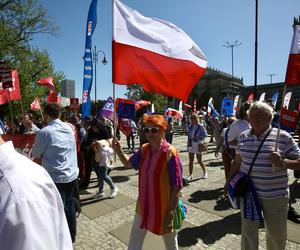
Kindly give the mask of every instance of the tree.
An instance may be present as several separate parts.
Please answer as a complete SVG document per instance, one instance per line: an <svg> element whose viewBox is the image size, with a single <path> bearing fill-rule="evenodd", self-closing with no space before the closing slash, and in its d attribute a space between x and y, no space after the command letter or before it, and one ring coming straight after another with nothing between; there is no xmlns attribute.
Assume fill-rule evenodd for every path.
<svg viewBox="0 0 300 250"><path fill-rule="evenodd" d="M155 112L158 113L163 113L164 109L164 108L167 104L167 97L159 94L156 94L143 91L145 90L139 85L136 84L132 85L127 85L127 89L125 93L125 96L129 99L136 100L134 101L143 100L151 101L155 106Z"/></svg>
<svg viewBox="0 0 300 250"><path fill-rule="evenodd" d="M5 60L10 68L17 68L19 75L19 79L22 96L22 102L24 113L28 110L35 96L40 97L41 101L46 100L49 90L48 88L36 84L37 80L44 77L53 76L57 92L60 92L60 82L64 77L63 72L56 72L47 51L40 51L36 48L31 47L29 43L36 34L50 34L55 35L58 28L55 25L47 16L46 12L42 6L38 5L36 0L3 0L0 4L0 58ZM13 109L13 115L17 115L21 113L20 105L21 101L11 102ZM8 105L0 105L0 114L9 115Z"/></svg>
<svg viewBox="0 0 300 250"><path fill-rule="evenodd" d="M6 0L0 4L0 58L8 58L12 56L17 52L24 49L28 48L30 42L36 34L50 34L55 35L58 28L50 20L46 15L46 12L42 6L38 5L36 0Z"/></svg>

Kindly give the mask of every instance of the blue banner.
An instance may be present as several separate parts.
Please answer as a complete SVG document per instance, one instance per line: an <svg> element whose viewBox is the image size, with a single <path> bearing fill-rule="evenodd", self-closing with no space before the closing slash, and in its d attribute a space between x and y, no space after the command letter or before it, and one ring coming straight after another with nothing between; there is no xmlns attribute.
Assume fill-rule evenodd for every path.
<svg viewBox="0 0 300 250"><path fill-rule="evenodd" d="M228 117L232 115L233 113L233 106L232 99L231 101L228 97L224 97L222 103L221 110L221 114L224 115L224 113L226 117Z"/></svg>
<svg viewBox="0 0 300 250"><path fill-rule="evenodd" d="M279 94L279 92L275 92L272 97L272 102L274 106L274 110L275 110L278 98Z"/></svg>
<svg viewBox="0 0 300 250"><path fill-rule="evenodd" d="M90 93L92 85L93 75L92 49L92 36L97 23L97 0L92 0L89 9L87 21L86 32L85 50L84 57L84 69L83 82L82 105L82 115L83 119L91 114L91 102Z"/></svg>
<svg viewBox="0 0 300 250"><path fill-rule="evenodd" d="M118 118L125 118L129 119L134 120L135 116L135 105L133 104L121 102L118 103L118 107L117 114Z"/></svg>

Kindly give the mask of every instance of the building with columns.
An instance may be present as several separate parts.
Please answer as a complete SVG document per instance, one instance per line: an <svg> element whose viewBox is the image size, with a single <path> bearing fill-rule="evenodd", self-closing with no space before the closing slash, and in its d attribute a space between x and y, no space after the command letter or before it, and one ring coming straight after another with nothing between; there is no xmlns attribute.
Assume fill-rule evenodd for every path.
<svg viewBox="0 0 300 250"><path fill-rule="evenodd" d="M212 97L214 106L218 112L220 112L222 101L225 96L226 96L233 100L236 95L240 95L239 106L243 101L247 100L248 95L252 92L254 92L254 86L244 85L243 78L232 77L230 74L211 68L207 68L205 75L201 79L195 86L190 95L187 103L193 107L194 99L198 100L197 101L197 111L202 107L207 105L209 98ZM263 84L257 86L257 95L256 99L259 99L260 95L264 92L266 93L265 99L270 99L275 92L279 91L279 95L276 107L276 110L278 110L281 104L283 87L284 83L282 81L281 83ZM287 92L292 92L292 95L289 107L290 110L298 109L298 107L300 100L300 82L299 85L295 85L287 87ZM180 100L170 97L168 99L168 106L173 108L178 109L179 104Z"/></svg>

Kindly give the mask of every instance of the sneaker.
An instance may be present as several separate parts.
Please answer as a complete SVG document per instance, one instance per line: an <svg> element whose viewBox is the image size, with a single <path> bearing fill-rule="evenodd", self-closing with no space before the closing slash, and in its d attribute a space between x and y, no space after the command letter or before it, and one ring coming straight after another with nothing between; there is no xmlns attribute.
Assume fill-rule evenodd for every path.
<svg viewBox="0 0 300 250"><path fill-rule="evenodd" d="M105 193L103 192L97 192L93 197L93 198L98 199L100 199L104 197L105 195Z"/></svg>
<svg viewBox="0 0 300 250"><path fill-rule="evenodd" d="M193 180L193 176L191 175L190 175L185 179L188 181L192 181Z"/></svg>
<svg viewBox="0 0 300 250"><path fill-rule="evenodd" d="M115 189L112 189L110 194L109 198L115 198L117 194L119 191L120 190L116 187Z"/></svg>
<svg viewBox="0 0 300 250"><path fill-rule="evenodd" d="M202 178L203 179L207 179L208 177L208 176L207 172L205 172Z"/></svg>

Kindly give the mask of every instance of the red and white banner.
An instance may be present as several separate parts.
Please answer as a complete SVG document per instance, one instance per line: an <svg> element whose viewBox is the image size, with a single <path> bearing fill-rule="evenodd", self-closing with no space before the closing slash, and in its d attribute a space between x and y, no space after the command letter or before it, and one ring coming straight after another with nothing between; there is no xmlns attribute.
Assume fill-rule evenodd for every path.
<svg viewBox="0 0 300 250"><path fill-rule="evenodd" d="M37 110L35 109L41 110L40 101L39 103L39 98L37 97L36 96L33 102L32 102L30 106L31 110Z"/></svg>
<svg viewBox="0 0 300 250"><path fill-rule="evenodd" d="M53 78L52 76L45 78L42 78L36 82L40 85L45 86L49 88L54 91L55 89L55 87L53 82Z"/></svg>
<svg viewBox="0 0 300 250"><path fill-rule="evenodd" d="M113 3L113 40L112 44L113 56L113 82L116 84L138 84L142 85L145 91L175 97L186 102L191 91L204 74L207 66L207 60L205 55L190 37L182 30L169 22L155 18L149 18L142 15L138 12L119 1L115 0Z"/></svg>
<svg viewBox="0 0 300 250"><path fill-rule="evenodd" d="M286 73L285 84L288 85L300 84L300 45L299 47L300 41L300 17L299 20L295 19L293 27L294 31L291 47L290 53L288 61L287 69Z"/></svg>
<svg viewBox="0 0 300 250"><path fill-rule="evenodd" d="M31 154L31 153L35 138L35 135L21 135L3 134L5 135L1 135L4 141L12 141L15 148L18 152L24 155L32 160L34 159Z"/></svg>
<svg viewBox="0 0 300 250"><path fill-rule="evenodd" d="M182 119L183 117L183 113L175 109L169 108L165 111L164 115L167 116L176 117L178 119Z"/></svg>
<svg viewBox="0 0 300 250"><path fill-rule="evenodd" d="M10 101L17 100L21 98L21 94L20 90L19 83L18 73L16 69L11 71L13 86L12 88L4 89L0 85L0 105L3 104L4 104Z"/></svg>
<svg viewBox="0 0 300 250"><path fill-rule="evenodd" d="M233 115L236 116L237 109L238 109L239 95L236 95L234 99L233 110Z"/></svg>
<svg viewBox="0 0 300 250"><path fill-rule="evenodd" d="M290 129L296 129L297 125L298 112L294 111L291 111L285 108L281 108L281 115L280 124L285 126Z"/></svg>
<svg viewBox="0 0 300 250"><path fill-rule="evenodd" d="M290 100L291 98L292 92L288 92L288 94L287 92L284 98L284 101L282 107L286 108L287 110L289 107Z"/></svg>

